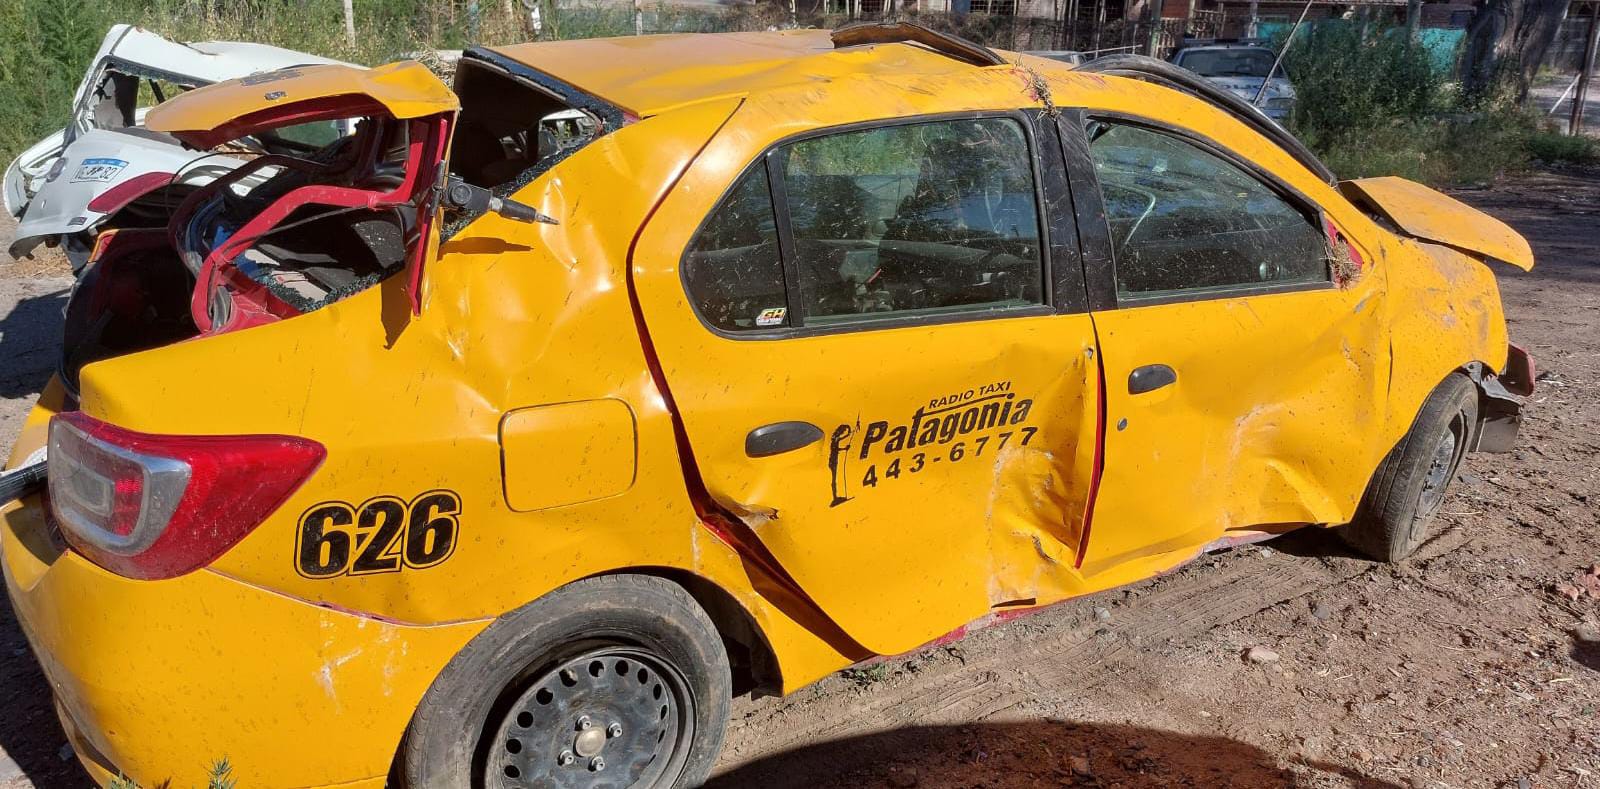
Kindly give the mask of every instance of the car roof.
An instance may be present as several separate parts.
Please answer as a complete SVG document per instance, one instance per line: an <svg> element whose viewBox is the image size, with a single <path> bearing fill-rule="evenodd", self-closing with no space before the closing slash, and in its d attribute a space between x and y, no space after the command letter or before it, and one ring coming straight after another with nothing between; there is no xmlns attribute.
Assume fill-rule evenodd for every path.
<svg viewBox="0 0 1600 789"><path fill-rule="evenodd" d="M835 48L827 30L793 30L766 32L706 34L671 34L532 43L490 48L496 54L556 78L639 117L648 117L691 104L814 82L883 77L932 76L968 73L978 67L909 42Z"/></svg>

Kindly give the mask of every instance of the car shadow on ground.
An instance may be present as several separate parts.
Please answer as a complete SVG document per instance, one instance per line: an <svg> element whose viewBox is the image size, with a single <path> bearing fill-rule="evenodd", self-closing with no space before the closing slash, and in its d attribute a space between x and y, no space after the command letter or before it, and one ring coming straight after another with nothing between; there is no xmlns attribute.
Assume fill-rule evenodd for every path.
<svg viewBox="0 0 1600 789"><path fill-rule="evenodd" d="M1281 758L1249 744L1218 736L1188 734L1134 726L1042 720L1038 721L909 727L806 746L749 762L713 778L707 789L831 787L918 787L922 789L953 789L957 787L1109 786L1127 787L1226 786L1248 789L1336 783L1369 789L1397 789L1400 785L1376 779L1349 768L1299 756Z"/></svg>
<svg viewBox="0 0 1600 789"><path fill-rule="evenodd" d="M13 308L0 319L0 398L17 398L38 394L48 381L56 366L60 351L63 312L69 295L69 289L62 289L40 295L26 296L18 300Z"/></svg>
<svg viewBox="0 0 1600 789"><path fill-rule="evenodd" d="M1335 529L1312 526L1300 528L1260 544L1286 554L1306 558L1338 558L1367 560L1367 558L1352 548L1343 540Z"/></svg>

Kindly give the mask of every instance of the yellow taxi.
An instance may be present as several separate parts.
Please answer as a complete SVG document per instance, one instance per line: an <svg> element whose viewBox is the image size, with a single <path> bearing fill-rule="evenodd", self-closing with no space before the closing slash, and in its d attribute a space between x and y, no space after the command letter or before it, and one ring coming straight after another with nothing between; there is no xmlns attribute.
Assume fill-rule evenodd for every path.
<svg viewBox="0 0 1600 789"><path fill-rule="evenodd" d="M269 134L285 142L206 186L174 194L170 223L104 233L67 311L64 357L11 454L0 535L6 586L79 758L97 781L201 783L207 763L226 756L243 786L694 786L712 771L733 695L789 693L851 664L909 650L1069 598L1148 579L1211 551L1310 525L1338 527L1373 557L1395 561L1417 546L1464 452L1509 448L1534 374L1528 356L1509 343L1491 264L1530 268L1529 245L1504 225L1424 186L1389 177L1341 183L1294 139L1244 102L1158 61L1122 56L1074 66L984 48L907 24L839 29L552 42L467 51L449 89L420 65L299 67L196 89L151 111L146 125L202 151Z"/></svg>

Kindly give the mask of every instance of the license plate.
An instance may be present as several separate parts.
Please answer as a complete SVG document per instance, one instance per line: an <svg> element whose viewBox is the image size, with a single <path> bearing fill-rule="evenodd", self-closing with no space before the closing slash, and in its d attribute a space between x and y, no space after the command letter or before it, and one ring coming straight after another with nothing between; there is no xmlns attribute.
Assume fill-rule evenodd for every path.
<svg viewBox="0 0 1600 789"><path fill-rule="evenodd" d="M72 182L108 182L116 178L127 165L128 161L112 158L91 158L83 160Z"/></svg>

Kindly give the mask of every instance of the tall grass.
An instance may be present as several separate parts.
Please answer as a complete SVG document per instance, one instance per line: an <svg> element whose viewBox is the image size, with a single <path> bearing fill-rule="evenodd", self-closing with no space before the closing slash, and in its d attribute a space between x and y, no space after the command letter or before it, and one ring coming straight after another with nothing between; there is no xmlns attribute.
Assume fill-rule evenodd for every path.
<svg viewBox="0 0 1600 789"><path fill-rule="evenodd" d="M540 0L542 27L537 33L529 25L529 7L519 0L355 0L357 38L353 47L345 40L341 0L0 0L0 26L6 41L0 48L0 164L7 162L29 144L62 127L69 117L71 96L110 25L134 23L177 41L246 41L264 43L368 65L379 64L428 49L457 49L474 45L499 45L535 39L583 38L636 32L632 4ZM683 32L762 29L788 21L774 3L743 6L728 11L661 5L649 0L644 9L645 30Z"/></svg>
<svg viewBox="0 0 1600 789"><path fill-rule="evenodd" d="M137 24L179 41L230 40L259 42L370 65L432 49L457 49L472 45L633 34L636 21L631 3L587 0L355 0L357 39L353 46L345 40L340 0L0 0L0 27L7 43L0 47L0 164L68 121L71 96L107 29L118 21ZM1343 177L1393 173L1430 182L1482 180L1536 158L1584 162L1597 156L1592 143L1562 142L1508 102L1465 102L1425 49L1397 29L1331 19L1301 30L1284 61L1301 97L1289 125ZM800 26L830 27L845 20L833 17L789 18L785 2L758 2L718 9L687 7L646 0L642 19L645 32L710 32ZM1037 31L1013 18L901 13L924 23L1003 48L1041 45ZM529 9L537 3L543 23L536 32L529 23Z"/></svg>

